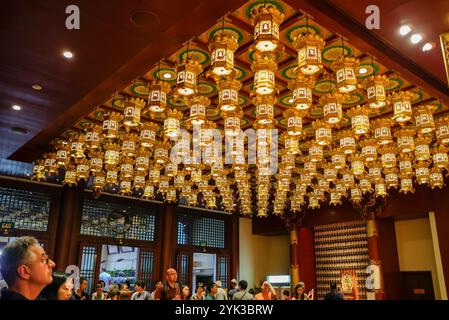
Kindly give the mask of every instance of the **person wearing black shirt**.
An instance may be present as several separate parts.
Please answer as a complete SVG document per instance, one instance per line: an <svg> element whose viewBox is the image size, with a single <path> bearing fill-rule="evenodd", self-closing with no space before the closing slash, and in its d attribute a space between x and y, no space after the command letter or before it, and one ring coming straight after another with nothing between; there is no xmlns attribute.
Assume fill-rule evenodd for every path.
<svg viewBox="0 0 449 320"><path fill-rule="evenodd" d="M90 300L90 298L88 294L86 293L87 285L88 285L87 280L85 277L80 277L80 285L78 289L74 291L74 295L75 300Z"/></svg>
<svg viewBox="0 0 449 320"><path fill-rule="evenodd" d="M324 300L344 300L344 298L342 294L337 291L337 284L334 282L330 284L330 287L331 291L326 294L324 298Z"/></svg>

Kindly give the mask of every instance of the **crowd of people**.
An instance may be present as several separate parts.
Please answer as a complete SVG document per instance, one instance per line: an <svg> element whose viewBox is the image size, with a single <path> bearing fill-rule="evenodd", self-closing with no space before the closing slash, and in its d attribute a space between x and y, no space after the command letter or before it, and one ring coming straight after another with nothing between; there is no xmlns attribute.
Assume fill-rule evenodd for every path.
<svg viewBox="0 0 449 320"><path fill-rule="evenodd" d="M21 237L11 242L4 248L0 257L0 271L8 287L2 290L0 300L279 300L308 300L313 299L312 292L306 295L304 282L298 282L291 296L288 290L283 291L282 297L278 297L275 290L268 281L264 281L259 289L248 289L248 281L232 279L228 292L223 287L222 282L218 280L207 284L198 283L196 290L193 294L188 286L178 283L177 271L171 268L166 271L165 281L159 280L155 282L153 292L148 291L146 280L137 280L132 291L128 280L121 284L110 284L106 287L105 281L101 280L96 284L94 291L90 294L86 291L88 287L88 279L81 277L78 285L75 289L74 278L63 273L53 272L55 264L48 256L34 237ZM331 291L326 295L325 300L343 300L343 296L338 292L336 283L332 283L330 287Z"/></svg>

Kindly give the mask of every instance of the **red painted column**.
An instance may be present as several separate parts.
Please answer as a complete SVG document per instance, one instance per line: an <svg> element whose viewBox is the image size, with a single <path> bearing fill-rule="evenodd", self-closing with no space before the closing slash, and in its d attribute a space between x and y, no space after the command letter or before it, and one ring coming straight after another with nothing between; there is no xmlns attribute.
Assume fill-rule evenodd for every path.
<svg viewBox="0 0 449 320"><path fill-rule="evenodd" d="M314 233L313 228L307 228L303 227L298 229L299 243L299 249L298 253L299 257L299 281L304 282L306 289L306 294L312 289L316 290L316 271L315 256L314 237Z"/></svg>
<svg viewBox="0 0 449 320"><path fill-rule="evenodd" d="M164 204L163 206L164 210L163 218L164 217L162 241L161 246L161 265L160 274L164 276L167 269L170 268L176 268L176 262L173 258L174 254L173 250L174 246L173 242L175 241L174 236L174 225L175 221L174 216L174 206L170 204Z"/></svg>
<svg viewBox="0 0 449 320"><path fill-rule="evenodd" d="M371 265L379 266L380 275L379 273L380 279L380 288L375 290L375 300L385 300L384 286L383 282L384 280L382 263L380 258L379 247L379 243L377 223L374 217L372 216L366 220L368 241L368 249L369 261Z"/></svg>
<svg viewBox="0 0 449 320"><path fill-rule="evenodd" d="M299 254L298 237L297 233L298 229L296 224L294 223L293 223L290 229L290 259L291 281L291 286L293 291L295 289L294 288L299 281Z"/></svg>

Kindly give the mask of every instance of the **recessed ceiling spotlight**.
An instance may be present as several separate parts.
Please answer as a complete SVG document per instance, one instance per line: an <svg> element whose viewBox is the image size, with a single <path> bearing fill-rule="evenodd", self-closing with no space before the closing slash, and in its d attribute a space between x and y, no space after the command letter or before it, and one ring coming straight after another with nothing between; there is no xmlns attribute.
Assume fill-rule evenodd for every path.
<svg viewBox="0 0 449 320"><path fill-rule="evenodd" d="M422 48L422 51L427 52L425 51L430 51L433 47L434 46L430 43L426 43Z"/></svg>
<svg viewBox="0 0 449 320"><path fill-rule="evenodd" d="M422 40L422 36L419 34L416 33L412 35L410 39L413 44L417 44L418 43Z"/></svg>
<svg viewBox="0 0 449 320"><path fill-rule="evenodd" d="M402 36L405 36L411 32L411 27L407 25L402 25L404 26L401 26L399 31Z"/></svg>
<svg viewBox="0 0 449 320"><path fill-rule="evenodd" d="M171 74L167 72L168 73L165 73L162 75L164 79L168 79L172 78L172 75Z"/></svg>
<svg viewBox="0 0 449 320"><path fill-rule="evenodd" d="M64 57L68 59L72 59L74 55L73 54L71 51L64 51L63 54Z"/></svg>
<svg viewBox="0 0 449 320"><path fill-rule="evenodd" d="M28 134L28 130L25 129L20 127L13 127L12 129L11 127L11 132L12 132L19 135L26 135Z"/></svg>
<svg viewBox="0 0 449 320"><path fill-rule="evenodd" d="M368 69L364 67L363 67L359 69L359 74L366 74L368 71Z"/></svg>
<svg viewBox="0 0 449 320"><path fill-rule="evenodd" d="M41 91L43 88L41 85L35 84L33 86L32 84L32 89L33 89L37 91Z"/></svg>
<svg viewBox="0 0 449 320"><path fill-rule="evenodd" d="M290 98L288 101L288 103L293 103L294 102L293 98Z"/></svg>
<svg viewBox="0 0 449 320"><path fill-rule="evenodd" d="M13 105L12 108L12 109L16 111L20 111L22 109L21 106L17 105Z"/></svg>

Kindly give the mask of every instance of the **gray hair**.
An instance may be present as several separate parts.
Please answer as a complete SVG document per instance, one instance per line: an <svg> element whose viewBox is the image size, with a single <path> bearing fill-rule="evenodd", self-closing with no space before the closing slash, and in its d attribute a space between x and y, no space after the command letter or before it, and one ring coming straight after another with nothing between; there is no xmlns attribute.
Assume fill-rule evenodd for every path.
<svg viewBox="0 0 449 320"><path fill-rule="evenodd" d="M24 264L30 260L32 255L28 248L34 245L38 245L37 239L33 237L25 236L26 237L21 237L9 243L2 249L2 253L0 257L0 271L8 286L12 286L18 278L18 274L17 271L18 267Z"/></svg>

